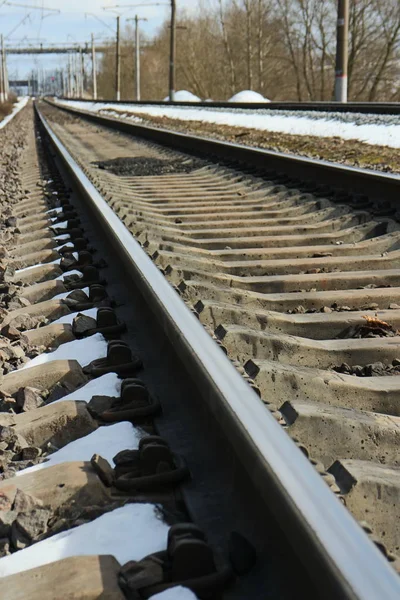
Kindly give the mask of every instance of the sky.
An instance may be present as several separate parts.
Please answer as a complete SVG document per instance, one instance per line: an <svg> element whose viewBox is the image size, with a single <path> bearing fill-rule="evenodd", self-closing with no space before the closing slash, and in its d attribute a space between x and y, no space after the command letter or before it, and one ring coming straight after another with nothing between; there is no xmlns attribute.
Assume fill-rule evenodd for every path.
<svg viewBox="0 0 400 600"><path fill-rule="evenodd" d="M95 37L96 41L100 42L115 35L115 17L118 12L121 16L121 25L123 29L127 19L137 15L148 20L140 23L141 30L149 35L153 34L170 13L169 0L4 0L0 0L0 32L5 37L5 46L25 44L32 45L43 43L60 44L90 41L91 32ZM32 69L54 70L67 64L65 55L9 55L7 59L9 79L25 79ZM177 7L192 10L196 5L198 0L177 0ZM103 6L111 8L118 6L113 10L104 10Z"/></svg>

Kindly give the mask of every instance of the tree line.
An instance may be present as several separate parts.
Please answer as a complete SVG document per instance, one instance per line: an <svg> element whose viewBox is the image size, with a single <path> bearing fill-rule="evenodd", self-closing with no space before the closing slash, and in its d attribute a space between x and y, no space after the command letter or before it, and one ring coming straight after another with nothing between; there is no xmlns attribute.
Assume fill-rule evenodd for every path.
<svg viewBox="0 0 400 600"><path fill-rule="evenodd" d="M251 89L272 100L316 101L331 100L333 96L336 40L337 0L200 0L196 11L188 13L178 10L176 54L176 89L186 89L204 99L225 100L240 90ZM350 101L400 101L400 0L350 0L348 83ZM154 100L164 99L168 92L169 37L171 32L167 20L152 38L142 39L141 56L141 99ZM128 25L123 32L121 42L121 99L134 99L134 29ZM98 82L99 96L105 98L114 98L115 44L111 39L108 51L102 55L99 66Z"/></svg>

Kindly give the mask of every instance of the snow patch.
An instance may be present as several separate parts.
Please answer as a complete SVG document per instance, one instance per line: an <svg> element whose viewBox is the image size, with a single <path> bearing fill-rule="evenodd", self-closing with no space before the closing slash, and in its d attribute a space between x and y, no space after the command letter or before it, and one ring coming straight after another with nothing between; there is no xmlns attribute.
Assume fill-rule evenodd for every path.
<svg viewBox="0 0 400 600"><path fill-rule="evenodd" d="M174 93L174 101L179 102L200 102L201 100L199 97L190 92L186 90L181 90ZM163 100L165 101L169 101L169 96L168 96Z"/></svg>
<svg viewBox="0 0 400 600"><path fill-rule="evenodd" d="M11 113L4 118L0 123L0 129L4 128L7 123L11 121L14 117L21 109L25 107L29 99L28 95L27 97L23 97L19 98L17 102L15 103Z"/></svg>
<svg viewBox="0 0 400 600"><path fill-rule="evenodd" d="M14 274L19 274L30 271L37 268L47 266L52 264L56 265L60 265L61 259L57 259L55 260L50 262L44 263L40 263L26 267L21 269L17 269Z"/></svg>
<svg viewBox="0 0 400 600"><path fill-rule="evenodd" d="M74 246L75 245L71 242L67 242L65 243L60 245L53 249L57 251L58 251L62 248L66 247L69 248L73 248Z"/></svg>
<svg viewBox="0 0 400 600"><path fill-rule="evenodd" d="M68 220L61 222L50 226L50 229L66 229L68 225ZM53 219L52 219L53 221L55 220Z"/></svg>
<svg viewBox="0 0 400 600"><path fill-rule="evenodd" d="M82 401L89 402L93 396L100 395L120 398L121 385L122 381L118 377L116 373L108 373L90 381L82 387L52 403L53 404L64 401Z"/></svg>
<svg viewBox="0 0 400 600"><path fill-rule="evenodd" d="M176 586L178 587L171 588L155 595L151 596L149 600L196 600L197 598L193 592L187 588L180 586Z"/></svg>
<svg viewBox="0 0 400 600"><path fill-rule="evenodd" d="M270 102L270 100L264 97L260 94L256 92L249 90L245 90L237 93L228 100L229 102L246 103L255 103Z"/></svg>
<svg viewBox="0 0 400 600"><path fill-rule="evenodd" d="M82 340L74 340L60 345L57 349L52 352L47 353L43 353L32 359L18 370L22 370L57 360L76 360L83 367L98 358L103 358L107 356L107 343L102 334L98 333Z"/></svg>
<svg viewBox="0 0 400 600"><path fill-rule="evenodd" d="M54 238L56 242L60 242L66 240L70 240L70 235L68 234L62 234L58 236L55 236Z"/></svg>
<svg viewBox="0 0 400 600"><path fill-rule="evenodd" d="M138 504L129 504L101 516L93 521L55 535L20 551L0 559L0 578L47 564L72 556L87 555L112 555L122 565L131 560L140 560L149 554L166 549L168 526L157 517L155 505L149 504Z"/></svg>
<svg viewBox="0 0 400 600"><path fill-rule="evenodd" d="M89 317L96 319L97 315L97 308L93 308L85 310L68 314L63 316L56 320L52 322L53 326L55 324L70 324L72 325L73 320L78 314L82 314Z"/></svg>
<svg viewBox="0 0 400 600"><path fill-rule="evenodd" d="M71 293L71 289L70 291L65 292L57 295L52 298L52 300L57 300L64 299ZM89 287L86 287L81 290L89 297ZM80 274L81 276L81 273Z"/></svg>
<svg viewBox="0 0 400 600"><path fill-rule="evenodd" d="M30 473L62 463L76 461L90 461L92 457L95 453L99 454L114 467L113 457L121 451L127 449L131 450L138 448L139 441L142 436L138 429L128 422L123 422L112 425L100 427L85 437L75 440L52 454L47 461L22 470L16 473L16 477Z"/></svg>
<svg viewBox="0 0 400 600"><path fill-rule="evenodd" d="M14 274L21 274L21 273L29 271L33 269L50 265L55 264L53 265L58 265L60 264L62 259L60 258L53 261L48 262L44 263L39 263L21 269L17 269ZM80 260L79 259L79 255L76 251L71 253L72 254L76 261ZM70 244L69 247L73 246L73 244ZM71 271L66 273L65 274L71 273Z"/></svg>
<svg viewBox="0 0 400 600"><path fill-rule="evenodd" d="M74 275L78 275L80 279L81 277L82 279L83 275L80 271L76 270L71 270L69 271L64 273L56 278L54 279L57 280L65 280L63 279L67 276Z"/></svg>
<svg viewBox="0 0 400 600"><path fill-rule="evenodd" d="M138 114L170 118L185 121L197 121L209 123L295 135L303 135L326 138L337 137L348 140L356 140L373 145L381 145L400 149L400 125L397 117L391 117L391 121L383 123L381 119L377 120L382 115L361 115L353 113L336 114L332 116L326 113L321 117L321 113L309 111L305 114L292 112L288 110L276 111L269 111L267 102L265 109L255 111L246 109L236 109L232 101L232 109L199 108L171 106L151 106L125 105L109 103L85 103L74 101L58 101L62 103L83 110L95 112L106 109L115 110L120 119L121 112L134 113L129 119L136 119ZM369 118L367 123L364 118Z"/></svg>

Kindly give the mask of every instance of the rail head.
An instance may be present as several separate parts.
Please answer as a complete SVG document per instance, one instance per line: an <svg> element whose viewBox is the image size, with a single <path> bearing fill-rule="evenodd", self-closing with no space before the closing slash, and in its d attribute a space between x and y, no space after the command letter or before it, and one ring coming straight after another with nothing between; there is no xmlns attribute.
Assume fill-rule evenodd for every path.
<svg viewBox="0 0 400 600"><path fill-rule="evenodd" d="M377 598L394 599L400 598L400 580L387 561L314 469L311 464L281 427L177 294L100 194L54 133L45 119L38 110L40 121L54 149L99 222L126 264L129 274L146 299L180 357L202 392L202 398L225 432L227 439L246 467L257 491L267 506L275 514L280 525L300 557L326 590L325 597L373 600Z"/></svg>

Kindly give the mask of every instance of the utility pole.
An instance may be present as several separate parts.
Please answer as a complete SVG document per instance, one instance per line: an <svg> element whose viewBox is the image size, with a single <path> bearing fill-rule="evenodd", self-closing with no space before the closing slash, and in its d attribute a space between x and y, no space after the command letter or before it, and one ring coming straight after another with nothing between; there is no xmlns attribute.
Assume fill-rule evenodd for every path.
<svg viewBox="0 0 400 600"><path fill-rule="evenodd" d="M2 34L1 35L1 70L2 88L3 102L7 100L7 84L6 65L6 61L4 45L4 38Z"/></svg>
<svg viewBox="0 0 400 600"><path fill-rule="evenodd" d="M9 95L9 80L7 64L6 57L6 52L4 48L4 65L5 79L5 83L6 101Z"/></svg>
<svg viewBox="0 0 400 600"><path fill-rule="evenodd" d="M170 26L171 30L170 33L170 54L169 77L169 100L174 102L175 92L175 64L176 42L176 0L171 0L171 22Z"/></svg>
<svg viewBox="0 0 400 600"><path fill-rule="evenodd" d="M120 57L121 59L120 52L120 16L116 16L117 21L116 42L116 81L115 85L116 89L116 100L119 101L120 99Z"/></svg>
<svg viewBox="0 0 400 600"><path fill-rule="evenodd" d="M4 102L5 97L4 90L4 83L3 74L2 63L3 65L2 51L0 47L0 57L1 61L0 66L0 101L1 103ZM2 41L3 37L1 34L1 48L2 46Z"/></svg>
<svg viewBox="0 0 400 600"><path fill-rule="evenodd" d="M349 18L349 0L338 0L337 38L336 57L335 80L335 101L344 103L347 102L347 81L348 59L348 40Z"/></svg>
<svg viewBox="0 0 400 600"><path fill-rule="evenodd" d="M70 97L73 98L74 96L74 54L71 54L70 57Z"/></svg>
<svg viewBox="0 0 400 600"><path fill-rule="evenodd" d="M68 72L68 77L69 85L68 83L69 91L69 97L72 98L73 96L73 57L70 53L68 56L69 57Z"/></svg>
<svg viewBox="0 0 400 600"><path fill-rule="evenodd" d="M140 102L140 50L139 27L139 22L138 15L135 15L135 73L136 95L136 100Z"/></svg>
<svg viewBox="0 0 400 600"><path fill-rule="evenodd" d="M77 56L76 51L73 56L73 97L78 97L79 93L79 85L78 76L79 74L77 66Z"/></svg>
<svg viewBox="0 0 400 600"><path fill-rule="evenodd" d="M95 51L94 36L92 32L91 36L91 40L92 62L92 96L93 100L97 100L97 83L96 62L96 53Z"/></svg>
<svg viewBox="0 0 400 600"><path fill-rule="evenodd" d="M134 20L135 22L135 92L136 100L140 100L141 96L140 89L140 40L139 25L139 21L147 21L147 18L140 18L136 14ZM134 19L130 19L129 19L126 21L130 21Z"/></svg>
<svg viewBox="0 0 400 600"><path fill-rule="evenodd" d="M80 96L81 95L82 99L84 95L85 83L85 75L84 56L82 50L81 46L79 49L80 58L81 82Z"/></svg>
<svg viewBox="0 0 400 600"><path fill-rule="evenodd" d="M67 58L68 56L67 69L66 77L67 83L66 88L67 94L66 94L68 98L71 98L71 59L70 61L71 56L68 52Z"/></svg>

